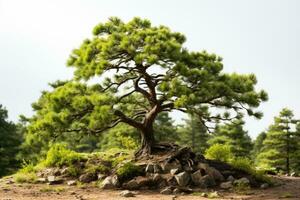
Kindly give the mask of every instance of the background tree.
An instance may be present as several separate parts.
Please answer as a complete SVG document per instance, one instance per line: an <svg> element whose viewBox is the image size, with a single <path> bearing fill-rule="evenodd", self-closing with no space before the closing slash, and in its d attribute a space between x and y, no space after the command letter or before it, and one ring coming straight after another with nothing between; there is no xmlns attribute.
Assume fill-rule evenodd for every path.
<svg viewBox="0 0 300 200"><path fill-rule="evenodd" d="M280 112L279 116L274 118L274 123L270 126L268 131L266 135L266 139L263 142L263 147L261 152L258 156L258 162L262 167L271 168L275 168L280 169L289 174L291 169L294 169L296 163L298 163L300 158L296 152L299 152L299 132L294 130L296 124L298 120L294 119L294 116L292 111L286 108L285 108Z"/></svg>
<svg viewBox="0 0 300 200"><path fill-rule="evenodd" d="M126 23L115 17L109 19L108 23L101 23L93 29L94 38L86 39L79 48L73 51L68 61L68 65L75 68L74 80L68 82L57 83L52 91L45 92L34 106L36 113L28 130L37 133L49 132L59 135L70 132L75 132L85 134L97 134L123 123L133 127L139 131L141 140L140 149L136 155L145 155L153 153L155 150L168 147L159 144L155 139L153 125L159 113L175 110L190 113L195 113L207 128L212 128L206 123L226 119L233 119L241 115L245 110L250 115L260 118L262 113L252 110L268 97L264 91L255 92L256 77L252 74L248 75L228 74L222 72L223 65L219 56L205 52L190 52L184 47L185 37L181 33L175 32L164 26L151 26L150 21L136 18ZM100 77L98 84L92 84L88 81L96 77Z"/></svg>
<svg viewBox="0 0 300 200"><path fill-rule="evenodd" d="M11 122L7 121L8 115L7 111L0 103L0 177L8 174L12 172L18 167L20 163L16 158L16 154L17 154L19 150L19 146L22 141L22 135L19 134L18 130L16 125Z"/></svg>
<svg viewBox="0 0 300 200"><path fill-rule="evenodd" d="M229 123L222 125L217 126L217 127L208 142L209 145L219 144L228 145L230 149L234 156L239 157L249 157L253 146L252 143L251 139L247 132L243 129L244 121L240 120L236 120L231 123Z"/></svg>
<svg viewBox="0 0 300 200"><path fill-rule="evenodd" d="M192 114L188 115L188 119L185 120L185 124L178 128L178 135L181 137L177 140L179 144L192 147L193 151L199 152L203 154L208 147L207 141L209 137L209 136L208 132L206 128L203 124L201 120L195 115L190 115Z"/></svg>
<svg viewBox="0 0 300 200"><path fill-rule="evenodd" d="M267 134L266 136L266 132L261 132L256 138L254 142L253 149L252 154L251 152L254 162L256 159L256 158L261 151L263 147L263 143L266 138Z"/></svg>

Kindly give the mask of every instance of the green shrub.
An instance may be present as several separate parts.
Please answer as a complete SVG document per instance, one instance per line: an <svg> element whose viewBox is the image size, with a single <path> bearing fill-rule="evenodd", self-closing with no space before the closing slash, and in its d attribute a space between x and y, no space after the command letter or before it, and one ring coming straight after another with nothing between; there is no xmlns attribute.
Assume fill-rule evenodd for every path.
<svg viewBox="0 0 300 200"><path fill-rule="evenodd" d="M232 159L229 163L233 168L245 171L246 172L253 176L257 181L271 184L272 185L273 183L270 177L266 176L263 170L259 170L255 169L254 165L250 159L246 158L237 157L237 158Z"/></svg>
<svg viewBox="0 0 300 200"><path fill-rule="evenodd" d="M81 172L81 169L75 166L69 166L67 170L67 174L70 176L75 177L79 176Z"/></svg>
<svg viewBox="0 0 300 200"><path fill-rule="evenodd" d="M215 144L211 146L205 151L205 157L208 159L216 160L224 162L226 162L233 158L233 154L232 153L229 146L227 145L217 144Z"/></svg>
<svg viewBox="0 0 300 200"><path fill-rule="evenodd" d="M14 177L15 182L20 183L36 183L37 181L37 175L33 172L19 172L15 174Z"/></svg>
<svg viewBox="0 0 300 200"><path fill-rule="evenodd" d="M92 174L100 173L107 174L110 170L111 169L103 165L95 165L97 166L93 165L89 165L85 170L86 173L94 173Z"/></svg>
<svg viewBox="0 0 300 200"><path fill-rule="evenodd" d="M118 168L116 172L120 181L120 182L124 182L131 179L135 177L143 174L143 170L138 166L133 164L134 163L129 162L127 163L126 163L122 166Z"/></svg>
<svg viewBox="0 0 300 200"><path fill-rule="evenodd" d="M47 153L47 157L46 158L43 162L46 167L52 167L56 166L57 167L66 166L70 166L75 163L86 159L85 155L81 153L78 153L74 151L70 150L66 148L66 145L60 144L54 144L49 150Z"/></svg>

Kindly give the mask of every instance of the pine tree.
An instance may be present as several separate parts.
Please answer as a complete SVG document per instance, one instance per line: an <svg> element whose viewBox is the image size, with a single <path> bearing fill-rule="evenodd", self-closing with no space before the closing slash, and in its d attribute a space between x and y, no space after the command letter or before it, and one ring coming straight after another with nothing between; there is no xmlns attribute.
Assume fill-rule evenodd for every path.
<svg viewBox="0 0 300 200"><path fill-rule="evenodd" d="M266 132L261 132L256 138L254 142L253 150L251 154L252 154L253 160L255 160L257 156L261 151L263 147L263 143L266 138Z"/></svg>
<svg viewBox="0 0 300 200"><path fill-rule="evenodd" d="M258 156L257 160L260 166L267 168L275 168L283 171L288 174L290 174L291 170L295 170L299 165L299 160L300 158L297 153L300 147L299 144L299 140L300 138L298 130L295 130L295 126L298 121L295 119L292 111L286 108L285 108L280 112L279 116L274 118L274 122L269 128L266 134L266 138L263 142L263 147L260 154Z"/></svg>
<svg viewBox="0 0 300 200"><path fill-rule="evenodd" d="M234 156L239 157L249 157L253 146L251 139L247 132L243 129L244 121L240 120L236 120L232 122L222 125L218 125L215 130L208 142L210 146L211 145L216 144L222 144L227 145L231 148L230 149Z"/></svg>
<svg viewBox="0 0 300 200"><path fill-rule="evenodd" d="M238 117L246 111L249 115L260 118L263 113L255 111L261 102L267 100L267 94L263 91L256 91L255 86L257 82L255 75L251 74L247 75L232 74L224 73L221 57L205 52L194 52L187 50L184 46L185 38L183 34L171 31L167 26L152 26L150 21L136 18L127 23L113 16L107 23L101 23L94 28L92 38L84 40L80 47L74 50L71 54L67 64L75 69L72 81L56 83L52 91L45 91L39 100L34 105L35 114L27 131L35 133L61 135L74 132L82 134L97 134L113 128L122 123L135 128L140 136L140 147L135 156L148 155L157 150L171 146L160 144L155 138L154 125L156 119L160 113L176 110L187 113L196 113L205 124L229 117L224 110L230 110L234 117ZM91 79L100 81L96 84L89 84Z"/></svg>
<svg viewBox="0 0 300 200"><path fill-rule="evenodd" d="M185 119L185 124L180 127L179 126L178 133L179 136L178 143L185 146L190 146L195 152L199 152L203 154L208 147L207 141L209 137L208 132L206 128L202 123L200 119L195 115L188 115L188 119Z"/></svg>
<svg viewBox="0 0 300 200"><path fill-rule="evenodd" d="M14 123L10 122L7 120L8 116L7 110L0 104L0 177L7 174L11 172L17 168L19 164L19 162L16 158L16 154L17 154L19 150L19 146L22 140L22 136L18 134L18 130L16 125Z"/></svg>

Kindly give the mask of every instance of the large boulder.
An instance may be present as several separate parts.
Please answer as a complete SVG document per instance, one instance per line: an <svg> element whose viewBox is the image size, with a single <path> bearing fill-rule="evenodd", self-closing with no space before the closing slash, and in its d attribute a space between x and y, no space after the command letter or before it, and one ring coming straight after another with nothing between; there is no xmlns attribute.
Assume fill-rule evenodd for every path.
<svg viewBox="0 0 300 200"><path fill-rule="evenodd" d="M220 188L225 189L229 189L233 187L233 185L231 181L227 181L225 182L224 182L220 184Z"/></svg>
<svg viewBox="0 0 300 200"><path fill-rule="evenodd" d="M200 185L202 177L203 177L200 170L198 170L192 174L191 175L192 182L196 185Z"/></svg>
<svg viewBox="0 0 300 200"><path fill-rule="evenodd" d="M214 179L209 175L205 175L199 180L199 184L197 184L201 187L205 188L209 187L216 186L216 183Z"/></svg>
<svg viewBox="0 0 300 200"><path fill-rule="evenodd" d="M225 179L223 175L216 169L214 167L210 167L207 163L198 163L197 168L198 169L200 170L202 175L206 175L206 174L211 176L215 181L220 182L224 181Z"/></svg>
<svg viewBox="0 0 300 200"><path fill-rule="evenodd" d="M134 190L147 187L152 186L154 182L151 178L147 177L146 177L139 176L135 178L122 185L123 188L131 190Z"/></svg>
<svg viewBox="0 0 300 200"><path fill-rule="evenodd" d="M110 189L117 188L119 185L119 181L117 176L115 175L113 176L109 176L104 179L102 183L102 188L105 189Z"/></svg>
<svg viewBox="0 0 300 200"><path fill-rule="evenodd" d="M98 179L97 175L94 173L84 173L86 174L82 174L79 178L79 181L85 183L89 183Z"/></svg>
<svg viewBox="0 0 300 200"><path fill-rule="evenodd" d="M175 178L179 186L185 186L189 184L190 180L190 174L186 172L182 172L180 173L176 175L175 174Z"/></svg>

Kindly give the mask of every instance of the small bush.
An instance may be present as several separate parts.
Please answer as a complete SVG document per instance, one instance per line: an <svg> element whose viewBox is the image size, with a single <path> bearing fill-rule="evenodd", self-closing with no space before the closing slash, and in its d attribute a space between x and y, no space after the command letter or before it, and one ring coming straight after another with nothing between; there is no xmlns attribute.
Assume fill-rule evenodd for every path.
<svg viewBox="0 0 300 200"><path fill-rule="evenodd" d="M246 172L253 176L257 181L267 183L272 185L273 184L272 179L265 175L264 171L260 170L256 170L254 167L254 165L250 159L246 158L241 158L240 157L232 159L229 163L233 168L245 171Z"/></svg>
<svg viewBox="0 0 300 200"><path fill-rule="evenodd" d="M86 173L94 173L92 174L100 173L107 174L110 170L109 168L103 165L99 165L97 166L93 165L89 165L85 170Z"/></svg>
<svg viewBox="0 0 300 200"><path fill-rule="evenodd" d="M45 166L50 167L54 167L54 166L58 167L65 166L70 166L75 163L86 159L84 155L85 154L78 153L74 151L67 149L65 145L61 144L54 144L49 150L47 153L47 156L44 162L43 162Z"/></svg>
<svg viewBox="0 0 300 200"><path fill-rule="evenodd" d="M37 181L37 175L33 172L29 172L27 173L23 172L19 172L15 174L14 177L15 182L20 183L36 183Z"/></svg>
<svg viewBox="0 0 300 200"><path fill-rule="evenodd" d="M231 151L229 146L227 145L217 144L215 144L213 145L205 151L205 157L208 159L217 160L222 162L226 162L233 158L233 155Z"/></svg>
<svg viewBox="0 0 300 200"><path fill-rule="evenodd" d="M53 187L48 186L43 188L42 189L41 187L40 192L53 192L57 193L60 192L64 192L65 190L65 188L61 187L55 187L51 186Z"/></svg>
<svg viewBox="0 0 300 200"><path fill-rule="evenodd" d="M81 172L81 169L75 166L69 166L67 170L67 174L70 176L75 177L79 176Z"/></svg>
<svg viewBox="0 0 300 200"><path fill-rule="evenodd" d="M137 166L130 162L129 162L127 163L126 163L122 166L119 168L118 168L116 172L120 181L120 182L124 182L133 178L137 176L139 176L143 174L143 170L138 166Z"/></svg>

